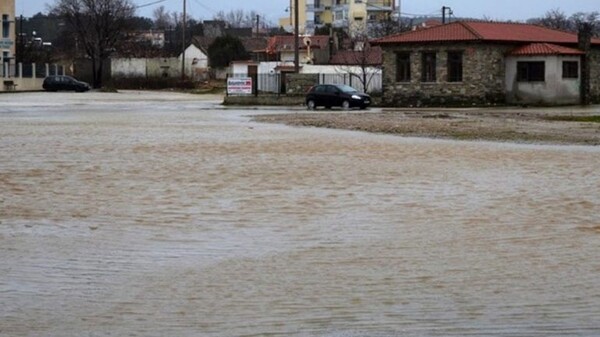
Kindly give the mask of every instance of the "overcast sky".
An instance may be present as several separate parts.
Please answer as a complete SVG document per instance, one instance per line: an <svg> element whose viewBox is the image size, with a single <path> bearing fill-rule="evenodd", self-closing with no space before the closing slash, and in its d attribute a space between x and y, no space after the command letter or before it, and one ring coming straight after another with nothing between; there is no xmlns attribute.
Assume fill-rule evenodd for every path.
<svg viewBox="0 0 600 337"><path fill-rule="evenodd" d="M543 16L547 11L558 8L568 15L578 12L585 12L600 11L600 5L598 0L505 0L501 1L491 0L403 0L400 10L407 15L441 15L441 6L448 6L452 8L455 16L462 17L481 18L485 17L500 20L525 20L529 18ZM211 19L219 10L228 11L234 9L254 10L276 24L279 18L288 15L285 11L286 7L290 5L290 0L187 0L187 13L194 19ZM137 15L151 17L153 10L161 5L170 11L183 12L183 0L131 0L139 6ZM16 14L28 17L40 12L46 13L48 4L53 4L56 0L16 0Z"/></svg>

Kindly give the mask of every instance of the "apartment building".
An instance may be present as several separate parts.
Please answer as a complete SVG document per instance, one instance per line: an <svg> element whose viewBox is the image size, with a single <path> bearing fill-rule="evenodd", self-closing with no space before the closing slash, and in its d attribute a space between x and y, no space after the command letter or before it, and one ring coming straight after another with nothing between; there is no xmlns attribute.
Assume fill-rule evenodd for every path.
<svg viewBox="0 0 600 337"><path fill-rule="evenodd" d="M0 3L0 15L1 19L0 36L0 63L2 67L0 71L0 75L4 76L4 74L8 71L10 64L14 64L15 46L15 0L2 0Z"/></svg>
<svg viewBox="0 0 600 337"><path fill-rule="evenodd" d="M364 31L369 25L385 19L395 14L396 10L396 0L299 0L299 30L301 34L313 35L316 28L329 24L336 28L347 28L350 32L357 31ZM290 31L294 25L294 0L290 0L288 9L289 17L280 19L280 25Z"/></svg>

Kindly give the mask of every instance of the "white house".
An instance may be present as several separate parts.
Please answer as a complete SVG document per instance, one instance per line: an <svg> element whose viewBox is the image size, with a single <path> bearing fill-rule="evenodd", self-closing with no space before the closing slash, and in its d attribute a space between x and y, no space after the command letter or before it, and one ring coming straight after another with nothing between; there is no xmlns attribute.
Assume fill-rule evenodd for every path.
<svg viewBox="0 0 600 337"><path fill-rule="evenodd" d="M185 72L187 76L195 80L204 80L208 78L208 72L209 68L207 51L193 43L185 49ZM182 54L179 55L179 60L183 59L182 58Z"/></svg>
<svg viewBox="0 0 600 337"><path fill-rule="evenodd" d="M525 102L543 104L578 104L580 100L580 70L578 64L584 52L580 50L547 43L541 43L527 45L517 49L508 54L506 60L506 82L507 102L512 103Z"/></svg>

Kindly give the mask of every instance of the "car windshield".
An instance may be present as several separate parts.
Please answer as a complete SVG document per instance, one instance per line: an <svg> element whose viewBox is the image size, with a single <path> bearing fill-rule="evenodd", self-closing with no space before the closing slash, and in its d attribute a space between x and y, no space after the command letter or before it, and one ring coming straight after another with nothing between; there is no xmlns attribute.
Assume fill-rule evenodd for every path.
<svg viewBox="0 0 600 337"><path fill-rule="evenodd" d="M354 93L358 91L352 87L351 87L347 85L338 85L337 87L342 91L348 93Z"/></svg>

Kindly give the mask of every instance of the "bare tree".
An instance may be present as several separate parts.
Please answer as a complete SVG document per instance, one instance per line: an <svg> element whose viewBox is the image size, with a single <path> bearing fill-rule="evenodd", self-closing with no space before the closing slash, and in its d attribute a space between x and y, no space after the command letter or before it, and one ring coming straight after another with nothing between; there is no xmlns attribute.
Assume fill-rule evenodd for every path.
<svg viewBox="0 0 600 337"><path fill-rule="evenodd" d="M160 6L153 11L154 24L155 28L160 29L166 29L173 25L172 21L171 20L171 16L169 11L166 11L164 6Z"/></svg>
<svg viewBox="0 0 600 337"><path fill-rule="evenodd" d="M237 10L232 10L228 12L220 11L215 14L213 18L216 20L224 21L232 27L242 27L243 22L244 18L244 12L241 8Z"/></svg>
<svg viewBox="0 0 600 337"><path fill-rule="evenodd" d="M266 17L253 10L248 12L241 9L236 10L232 10L228 12L220 11L216 13L213 17L214 20L220 20L226 22L230 27L237 28L245 28L256 27L257 17L263 18L259 23L261 28L266 28L273 24L265 19Z"/></svg>
<svg viewBox="0 0 600 337"><path fill-rule="evenodd" d="M588 29L596 36L600 35L600 12L595 12L587 13L579 12L572 15L570 19L572 22L575 30L579 31L583 28Z"/></svg>
<svg viewBox="0 0 600 337"><path fill-rule="evenodd" d="M600 35L600 12L595 12L585 13L581 12L573 14L569 17L559 9L554 9L549 11L542 18L535 18L528 20L528 23L537 24L544 26L548 28L572 32L578 32L583 25L590 25L593 35Z"/></svg>
<svg viewBox="0 0 600 337"><path fill-rule="evenodd" d="M572 31L574 27L573 26L572 22L569 18L564 12L557 8L549 11L542 17L537 19L534 19L534 23L544 26L548 28L566 31Z"/></svg>
<svg viewBox="0 0 600 337"><path fill-rule="evenodd" d="M334 63L337 63L336 70L341 73L347 73L353 78L357 79L360 83L365 92L369 91L370 85L375 75L381 73L382 67L382 62L381 58L382 52L380 47L371 45L368 37L364 30L361 34L357 30L351 40L352 46L352 50L340 50L333 58Z"/></svg>
<svg viewBox="0 0 600 337"><path fill-rule="evenodd" d="M389 17L384 20L379 21L369 24L369 33L370 37L375 38L379 38L391 35L397 34L411 30L411 26L410 22L402 20L397 20L391 17Z"/></svg>
<svg viewBox="0 0 600 337"><path fill-rule="evenodd" d="M102 86L103 63L109 58L110 54L114 49L117 43L127 29L128 19L133 17L135 10L130 0L56 0L55 4L51 8L51 12L63 18L68 26L76 35L87 56L90 58L92 65L92 84L96 89Z"/></svg>

